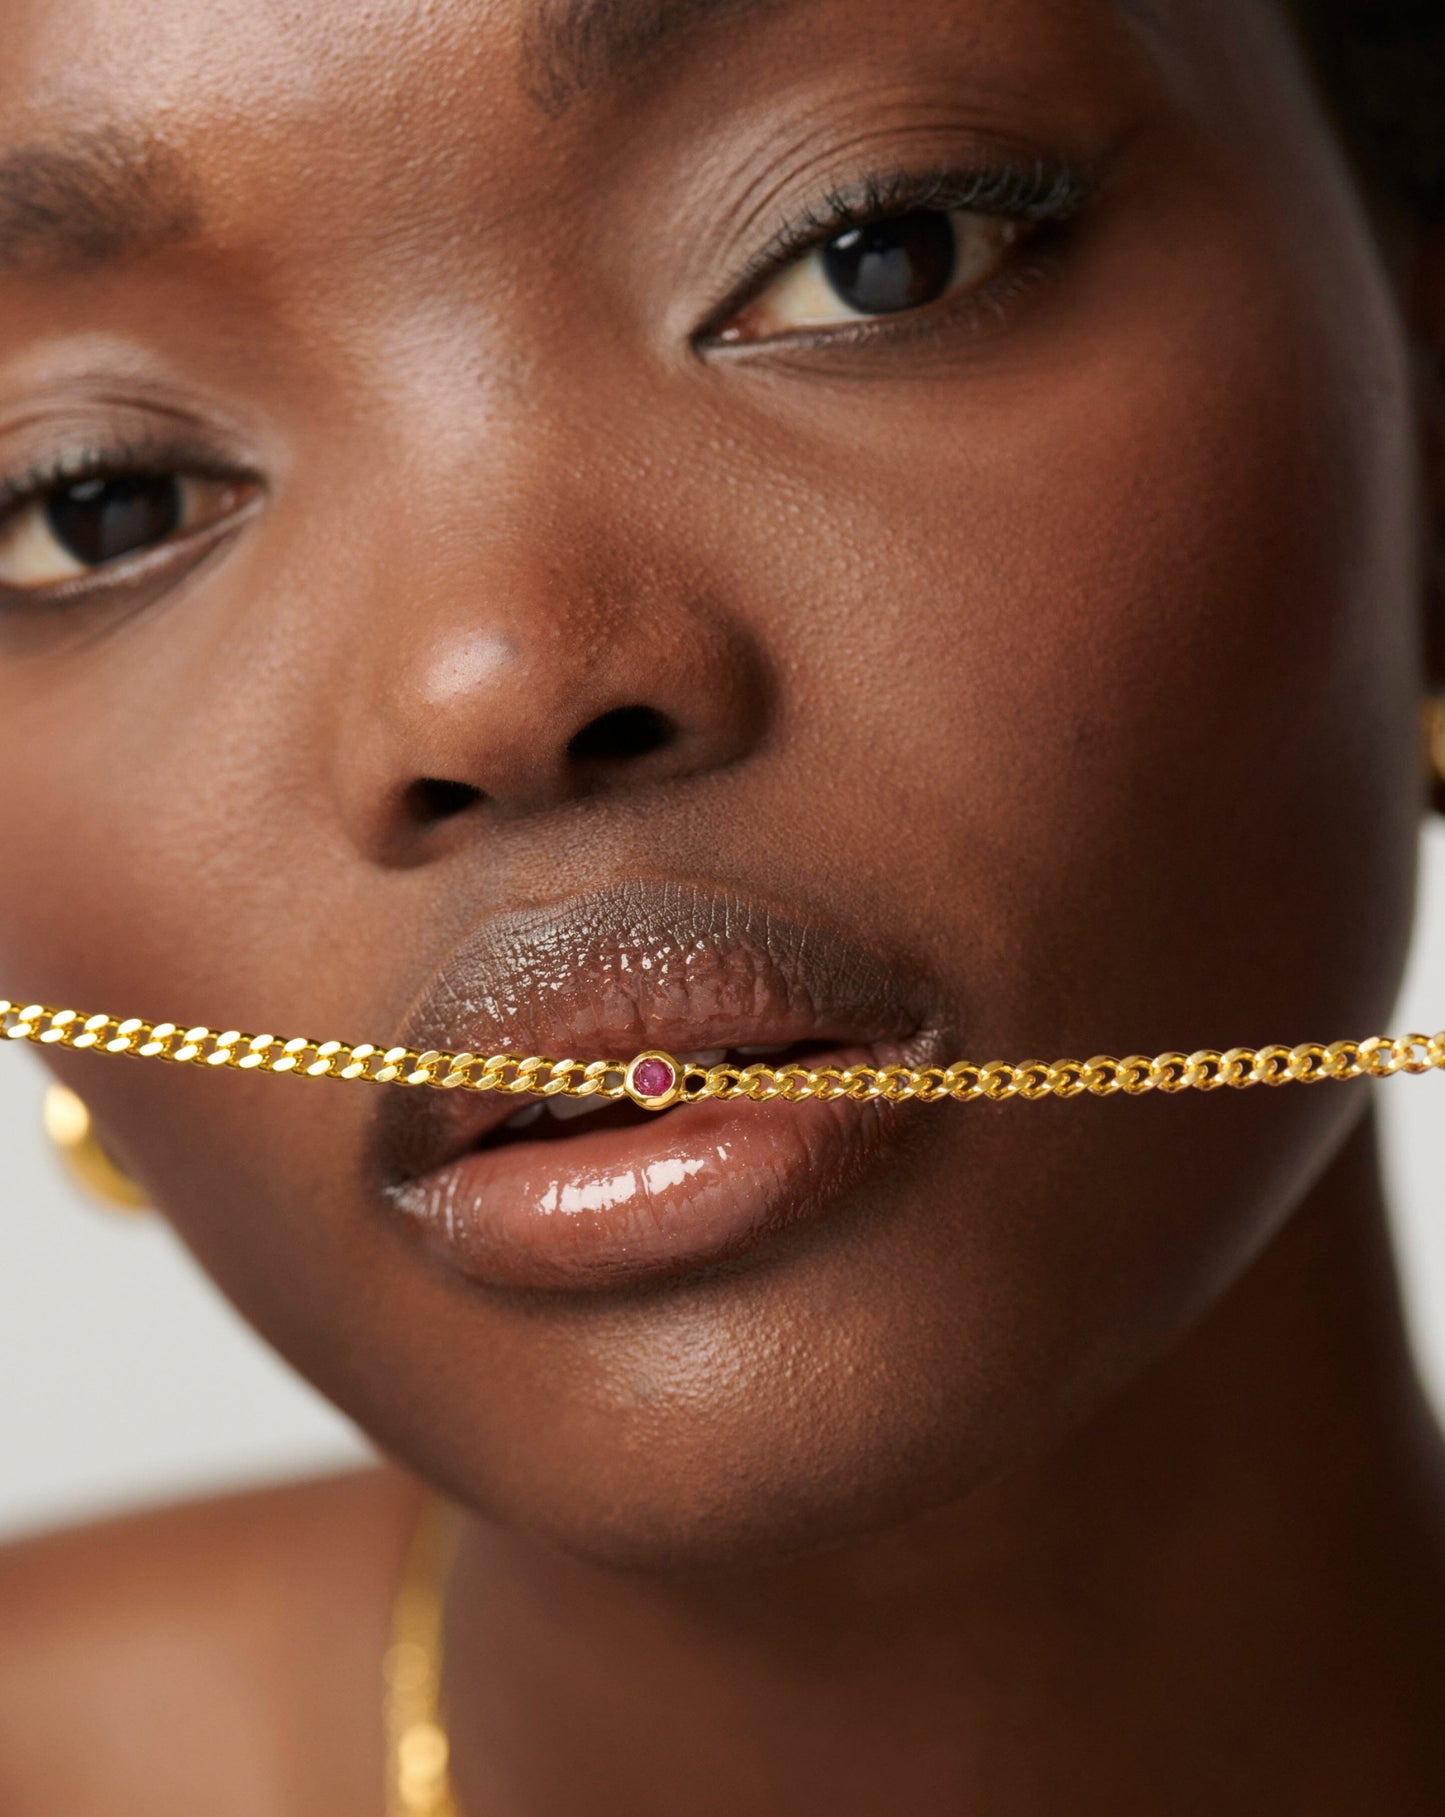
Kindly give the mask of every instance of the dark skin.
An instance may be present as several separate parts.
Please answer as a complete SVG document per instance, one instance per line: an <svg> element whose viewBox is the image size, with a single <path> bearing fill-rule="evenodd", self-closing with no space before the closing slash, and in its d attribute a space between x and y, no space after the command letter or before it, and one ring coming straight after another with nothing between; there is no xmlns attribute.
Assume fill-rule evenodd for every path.
<svg viewBox="0 0 1445 1817"><path fill-rule="evenodd" d="M961 1055L1117 1053L1363 1033L1386 1025L1411 921L1415 844L1425 801L1417 706L1434 685L1414 356L1439 322L1422 247L1386 264L1283 21L1255 1L933 0L817 0L711 24L588 88L536 49L537 2L284 9L76 0L63 33L47 0L10 0L0 144L50 146L105 116L112 172L152 188L144 245L25 243L0 275L0 451L7 472L77 441L155 437L180 414L238 487L214 542L80 600L7 612L0 635L0 767L27 780L0 803L0 841L36 861L0 909L5 985L46 1001L359 1038L394 1029L443 950L486 918L634 876L702 881L857 931L933 979ZM449 1597L448 1693L461 1804L476 1817L982 1811L993 1817L1437 1812L1445 1806L1445 1463L1405 1346L1385 1241L1371 1087L920 1111L916 1138L822 1223L740 1268L561 1303L459 1283L380 1211L366 1169L374 1093L50 1055L124 1161L247 1318L405 1468L40 1543L9 1558L0 1777L7 1810L211 1811L379 1809L375 1666L419 1476L472 1510ZM959 163L1003 149L1088 173L1089 195L1066 232L1032 241L973 309L933 304L888 337L698 340L776 220L879 165ZM650 707L671 730L657 746L577 760L574 735L622 705ZM136 1680L95 1672L98 1635L125 1635Z"/></svg>

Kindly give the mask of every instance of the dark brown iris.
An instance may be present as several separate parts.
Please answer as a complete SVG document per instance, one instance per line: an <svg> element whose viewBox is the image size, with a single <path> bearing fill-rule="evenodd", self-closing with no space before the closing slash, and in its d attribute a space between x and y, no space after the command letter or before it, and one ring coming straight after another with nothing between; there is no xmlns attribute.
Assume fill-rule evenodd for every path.
<svg viewBox="0 0 1445 1817"><path fill-rule="evenodd" d="M955 273L957 252L953 223L948 216L936 210L917 210L900 216L852 228L835 237L823 249L823 267L830 285L845 304L863 314L886 314L919 307L944 295Z"/></svg>
<svg viewBox="0 0 1445 1817"><path fill-rule="evenodd" d="M46 520L53 535L71 556L88 566L98 566L149 547L174 534L182 519L181 485L174 475L134 475L117 477L94 477L76 482L53 493L46 502Z"/></svg>

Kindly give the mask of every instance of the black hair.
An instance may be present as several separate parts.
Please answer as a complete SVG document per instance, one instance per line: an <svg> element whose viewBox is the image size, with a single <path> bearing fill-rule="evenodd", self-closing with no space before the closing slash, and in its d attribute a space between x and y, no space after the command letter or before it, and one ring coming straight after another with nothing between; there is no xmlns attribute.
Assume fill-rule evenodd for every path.
<svg viewBox="0 0 1445 1817"><path fill-rule="evenodd" d="M1430 223L1445 223L1445 0L1289 0L1325 97L1347 147L1374 202L1388 210Z"/></svg>

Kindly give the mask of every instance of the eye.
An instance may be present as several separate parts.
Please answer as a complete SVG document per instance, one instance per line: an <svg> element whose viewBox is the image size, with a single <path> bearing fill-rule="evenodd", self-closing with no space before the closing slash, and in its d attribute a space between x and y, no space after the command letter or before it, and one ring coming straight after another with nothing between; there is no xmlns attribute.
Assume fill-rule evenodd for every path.
<svg viewBox="0 0 1445 1817"><path fill-rule="evenodd" d="M0 515L0 585L16 591L41 591L190 537L221 523L249 500L256 488L242 482L169 472L111 472L57 482L36 490Z"/></svg>
<svg viewBox="0 0 1445 1817"><path fill-rule="evenodd" d="M918 309L946 297L982 287L1003 268L1015 246L1031 232L1031 223L969 209L917 209L849 227L792 261L718 333L722 341L762 340L797 330L824 327Z"/></svg>

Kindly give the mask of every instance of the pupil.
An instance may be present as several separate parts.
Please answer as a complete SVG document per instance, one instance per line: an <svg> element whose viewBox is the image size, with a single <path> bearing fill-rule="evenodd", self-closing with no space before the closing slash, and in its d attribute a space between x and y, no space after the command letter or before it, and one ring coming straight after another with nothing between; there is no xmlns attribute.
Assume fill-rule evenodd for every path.
<svg viewBox="0 0 1445 1817"><path fill-rule="evenodd" d="M52 494L46 504L46 520L53 535L71 556L89 566L98 566L158 542L175 533L182 519L181 487L175 475L134 475L119 477L96 477L80 481Z"/></svg>
<svg viewBox="0 0 1445 1817"><path fill-rule="evenodd" d="M920 306L941 297L955 275L956 244L951 220L938 210L917 210L912 213L852 228L836 236L822 251L826 278L841 300L851 308L868 314L886 314Z"/></svg>

